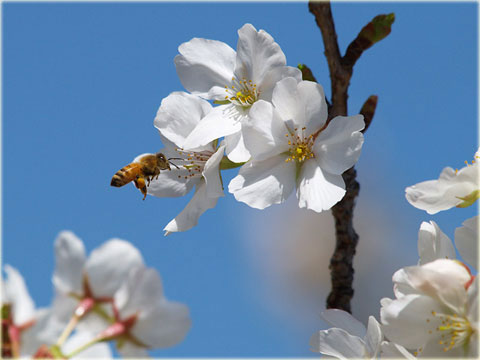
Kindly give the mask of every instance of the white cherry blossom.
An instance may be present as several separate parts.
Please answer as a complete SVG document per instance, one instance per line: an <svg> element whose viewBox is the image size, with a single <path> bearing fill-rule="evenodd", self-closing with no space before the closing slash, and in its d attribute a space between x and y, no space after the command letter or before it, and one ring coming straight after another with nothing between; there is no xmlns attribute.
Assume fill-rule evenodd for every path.
<svg viewBox="0 0 480 360"><path fill-rule="evenodd" d="M406 188L406 198L410 204L417 208L427 211L427 213L432 214L455 207L466 207L471 205L479 198L480 192L480 169L478 165L477 159L480 159L480 153L478 150L471 165L466 162L466 166L459 170L455 170L450 167L444 168L437 180L429 180Z"/></svg>
<svg viewBox="0 0 480 360"><path fill-rule="evenodd" d="M419 266L406 267L396 272L393 277L396 299L382 299L381 320L385 335L388 339L412 351L417 355L424 357L476 357L478 342L478 280L473 278L466 266L456 260L441 259Z"/></svg>
<svg viewBox="0 0 480 360"><path fill-rule="evenodd" d="M359 321L347 312L337 309L329 309L322 313L322 317L334 327L332 328L320 331L312 336L310 340L310 344L312 351L319 352L326 355L341 359L358 358L377 358L379 354L383 336L380 325L373 316L369 316L368 329Z"/></svg>
<svg viewBox="0 0 480 360"><path fill-rule="evenodd" d="M220 163L223 157L225 146L222 142L217 148L215 140L202 146L189 150L183 150L185 141L187 137L204 117L211 112L211 105L206 101L195 96L182 92L174 92L162 101L154 122L155 127L159 130L162 142L166 147L160 151L172 160L171 171L162 171L157 179L153 180L147 188L147 193L159 197L174 197L186 195L195 186L195 194L186 207L178 216L165 226L166 235L172 232L185 231L196 225L200 216L208 209L212 208L216 205L218 198L224 196L222 183L220 175Z"/></svg>
<svg viewBox="0 0 480 360"><path fill-rule="evenodd" d="M241 168L238 175L229 183L229 190L237 200L259 209L283 202L295 188L299 206L319 212L329 209L344 197L345 191L345 184L342 177L343 172L354 165L359 158L363 142L363 135L360 131L364 128L363 116L337 116L327 124L327 106L322 87L315 83L308 81L297 82L295 78L287 78L278 82L273 92L272 104L261 100L256 102L250 111L250 121L244 125L244 137L246 146L253 158Z"/></svg>
<svg viewBox="0 0 480 360"><path fill-rule="evenodd" d="M478 215L464 221L462 227L458 227L455 231L455 245L459 253L464 261L470 265L475 269L478 269L478 243L480 239L478 231L479 231L479 217Z"/></svg>
<svg viewBox="0 0 480 360"><path fill-rule="evenodd" d="M298 69L286 66L286 58L280 47L268 33L263 30L258 31L250 24L245 24L238 32L237 52L226 44L219 41L196 38L180 45L179 54L175 58L176 69L182 83L189 92L210 100L214 100L222 105L216 107L199 123L197 127L189 136L184 145L188 149L205 145L216 139L225 136L227 157L234 162L246 162L251 156L245 147L242 132L242 124L248 120L251 106L259 100L271 101L273 88L278 81L286 77L294 77L298 83L301 79L301 73Z"/></svg>

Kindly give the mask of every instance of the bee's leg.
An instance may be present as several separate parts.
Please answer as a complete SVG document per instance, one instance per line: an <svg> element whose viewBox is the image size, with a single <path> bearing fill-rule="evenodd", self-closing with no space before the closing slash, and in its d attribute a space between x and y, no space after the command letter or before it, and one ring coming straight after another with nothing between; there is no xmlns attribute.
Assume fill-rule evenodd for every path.
<svg viewBox="0 0 480 360"><path fill-rule="evenodd" d="M134 181L135 185L142 193L144 195L143 200L145 200L147 193L147 187L145 183L145 178L141 176L137 176L135 180Z"/></svg>

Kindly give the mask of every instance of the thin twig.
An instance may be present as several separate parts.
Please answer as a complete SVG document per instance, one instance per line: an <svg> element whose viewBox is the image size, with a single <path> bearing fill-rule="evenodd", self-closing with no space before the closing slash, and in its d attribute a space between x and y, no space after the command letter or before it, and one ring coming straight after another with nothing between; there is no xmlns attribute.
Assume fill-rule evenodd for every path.
<svg viewBox="0 0 480 360"><path fill-rule="evenodd" d="M356 171L353 166L342 174L346 188L346 194L342 200L332 207L332 213L335 219L336 239L336 245L330 263L332 289L327 299L327 308L337 308L351 313L351 307L350 302L354 293L352 285L354 272L353 265L353 260L359 238L353 227L353 219L355 200L359 193L360 186L356 179ZM339 115L347 115L348 88L353 71L353 66L365 49L369 47L357 37L348 48L346 55L342 58L340 54L334 23L329 2L317 2L309 1L309 10L315 17L316 22L321 31L325 49L325 54L329 68L331 81L332 101L328 121ZM371 96L361 109L366 125L364 131L370 124L374 114L377 101L377 96Z"/></svg>

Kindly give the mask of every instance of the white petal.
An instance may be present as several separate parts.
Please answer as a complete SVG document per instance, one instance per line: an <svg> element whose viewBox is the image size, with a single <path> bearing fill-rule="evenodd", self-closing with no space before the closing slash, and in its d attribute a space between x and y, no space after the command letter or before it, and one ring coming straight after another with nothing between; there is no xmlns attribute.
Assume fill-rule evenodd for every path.
<svg viewBox="0 0 480 360"><path fill-rule="evenodd" d="M363 135L360 131L364 128L363 115L357 115L348 117L340 116L335 117L328 125L326 129L321 132L315 141L314 150L316 160L323 169L332 174L340 175L346 170L353 166L358 160L364 140Z"/></svg>
<svg viewBox="0 0 480 360"><path fill-rule="evenodd" d="M277 204L285 201L292 191L294 187L295 171L296 168L293 162L286 163L284 155L279 155L262 161L254 162L249 162L240 169L238 175L232 179L229 185L229 192L233 194L237 200L245 203L254 208L263 209L273 204Z"/></svg>
<svg viewBox="0 0 480 360"><path fill-rule="evenodd" d="M174 302L168 302L164 300L153 309L147 313L141 315L131 330L132 334L143 343L153 348L164 348L172 346L183 340L191 325L188 307L182 304Z"/></svg>
<svg viewBox="0 0 480 360"><path fill-rule="evenodd" d="M85 266L85 270L92 292L95 297L113 297L115 292L126 278L131 269L144 264L143 259L139 251L130 243L124 240L118 239L111 239L95 250L90 255Z"/></svg>
<svg viewBox="0 0 480 360"><path fill-rule="evenodd" d="M121 347L117 347L117 351L121 354L123 358L132 359L136 359L149 358L148 352L147 352L145 348L137 346L131 342L125 341L127 342L122 343Z"/></svg>
<svg viewBox="0 0 480 360"><path fill-rule="evenodd" d="M321 128L325 123L327 119L327 106L323 89L319 84L308 81L302 81L298 84L296 79L292 78L285 78L277 83L273 92L272 101L275 107L279 112L283 120L293 120L295 126L302 127L306 127L305 133L308 135L312 134Z"/></svg>
<svg viewBox="0 0 480 360"><path fill-rule="evenodd" d="M360 338L364 338L367 332L365 326L348 312L338 309L327 309L321 314L324 319L333 327L342 329L352 335Z"/></svg>
<svg viewBox="0 0 480 360"><path fill-rule="evenodd" d="M277 67L285 66L286 62L285 56L280 47L268 33L263 30L258 31L250 24L245 24L238 32L237 54L235 70L235 74L238 79L246 78L247 80L251 80L258 85L263 79L268 72Z"/></svg>
<svg viewBox="0 0 480 360"><path fill-rule="evenodd" d="M478 276L476 276L473 282L469 287L467 291L468 300L467 301L467 317L477 331L477 333L479 328L478 307L479 306L478 299Z"/></svg>
<svg viewBox="0 0 480 360"><path fill-rule="evenodd" d="M262 100L255 103L252 107L249 114L250 120L242 123L242 132L244 136L245 145L252 155L255 161L261 161L289 150L288 139L286 136L289 133L287 128L272 104Z"/></svg>
<svg viewBox="0 0 480 360"><path fill-rule="evenodd" d="M320 331L311 337L310 342L311 350L317 352L337 358L341 359L364 358L366 354L364 341L358 337L350 335L344 330L337 328L331 328L331 329Z"/></svg>
<svg viewBox="0 0 480 360"><path fill-rule="evenodd" d="M193 38L191 41L184 43L179 46L180 55L177 55L174 60L178 75L183 86L191 93L207 98L219 98L217 97L209 97L209 92L225 95L225 86L230 84L233 74L235 64L236 54L232 48L223 42L198 38Z"/></svg>
<svg viewBox="0 0 480 360"><path fill-rule="evenodd" d="M219 166L224 154L225 145L221 145L217 150L207 161L203 170L202 174L206 184L206 195L211 198L216 198L224 196L222 183Z"/></svg>
<svg viewBox="0 0 480 360"><path fill-rule="evenodd" d="M272 101L273 90L277 82L285 78L289 77L293 77L298 83L302 80L302 75L301 71L297 68L288 66L281 66L273 69L266 74L259 86L260 91L259 98L260 99L270 102Z"/></svg>
<svg viewBox="0 0 480 360"><path fill-rule="evenodd" d="M61 329L55 333L55 337L51 336L48 338L44 338L40 337L40 333L45 330L47 324L46 320L48 319L49 315L49 309L44 309L36 310L35 317L35 322L33 326L27 328L21 332L21 343L20 352L21 358L27 358L31 359L37 351L41 345L46 344L53 344L58 338L61 333ZM52 331L50 334L52 335Z"/></svg>
<svg viewBox="0 0 480 360"><path fill-rule="evenodd" d="M188 171L179 165L180 168L178 169L171 165L171 171L162 171L158 177L151 181L147 188L147 194L158 197L179 197L185 195L192 190L193 186L198 182L198 178L194 178L188 177Z"/></svg>
<svg viewBox="0 0 480 360"><path fill-rule="evenodd" d="M334 205L342 199L345 194L345 184L341 175L333 175L322 171L315 160L308 160L303 163L297 184L297 196L300 209L301 208L307 208L319 212L330 209Z"/></svg>
<svg viewBox="0 0 480 360"><path fill-rule="evenodd" d="M181 213L166 225L164 229L166 235L172 232L185 231L197 225L199 217L207 210L212 208L216 205L218 198L210 198L206 191L206 185L204 181L200 181L196 186L195 193L193 197Z"/></svg>
<svg viewBox="0 0 480 360"><path fill-rule="evenodd" d="M241 131L241 122L231 113L235 111L235 105L222 105L216 107L207 115L203 118L197 126L190 134L185 141L183 145L184 149L194 149L207 144L222 137Z"/></svg>
<svg viewBox="0 0 480 360"><path fill-rule="evenodd" d="M430 214L434 214L440 211L449 209L463 202L459 197L464 197L479 189L478 172L478 166L469 166L462 169L456 174L452 168L448 167L444 168L438 180L431 180L419 183L410 187L406 187L406 198L410 204L420 209L425 210Z"/></svg>
<svg viewBox="0 0 480 360"><path fill-rule="evenodd" d="M164 299L162 281L157 271L153 268L137 267L131 270L121 287L116 293L114 299L115 303L119 310L122 320L138 312L145 311L147 312L156 307L156 304Z"/></svg>
<svg viewBox="0 0 480 360"><path fill-rule="evenodd" d="M161 134L172 142L177 146L181 148L186 138L190 134L200 121L204 117L211 111L212 107L208 102L196 96L182 92L174 92L163 99L156 115L154 122L155 127L159 130Z"/></svg>
<svg viewBox="0 0 480 360"><path fill-rule="evenodd" d="M463 226L456 229L455 232L455 245L463 260L469 264L476 269L478 269L478 246L479 238L478 227L479 225L478 221L479 217L478 215L463 222Z"/></svg>
<svg viewBox="0 0 480 360"><path fill-rule="evenodd" d="M110 359L114 357L108 343L96 343L73 357L71 359L82 358ZM86 343L94 339L94 334L87 332L83 331L79 332L77 331L67 340L62 348L62 352L67 355Z"/></svg>
<svg viewBox="0 0 480 360"><path fill-rule="evenodd" d="M365 339L366 345L369 355L373 358L377 358L379 353L381 344L383 337L382 331L379 323L373 316L369 316L368 326L367 331L367 335Z"/></svg>
<svg viewBox="0 0 480 360"><path fill-rule="evenodd" d="M441 302L450 307L453 311L457 312L462 309L466 302L467 296L465 289L465 285L471 280L471 276L465 267L461 265L455 260L439 259L421 266L404 267L403 270L407 275L406 279L413 288Z"/></svg>
<svg viewBox="0 0 480 360"><path fill-rule="evenodd" d="M440 324L440 320L431 314L432 311L442 313L445 309L435 300L427 296L411 294L393 301L387 306L382 307L380 312L383 329L386 337L390 340L409 349L416 349L424 345L432 336L439 336L435 329ZM432 334L428 333L432 330Z"/></svg>
<svg viewBox="0 0 480 360"><path fill-rule="evenodd" d="M241 130L240 132L225 136L226 148L226 153L229 159L234 162L238 163L245 162L249 160L251 156L244 143L244 138Z"/></svg>
<svg viewBox="0 0 480 360"><path fill-rule="evenodd" d="M62 231L55 240L55 271L53 275L53 282L57 291L65 293L73 292L79 294L83 292L82 285L83 269L86 257L83 242L70 231Z"/></svg>
<svg viewBox="0 0 480 360"><path fill-rule="evenodd" d="M399 359L403 358L410 359L415 359L417 358L402 346L394 343L393 342L383 341L381 344L381 353L380 357L383 358L394 358Z"/></svg>
<svg viewBox="0 0 480 360"><path fill-rule="evenodd" d="M13 318L14 324L18 326L34 319L35 317L35 306L33 301L29 294L24 280L21 274L14 268L5 264L4 269L7 277L3 285L3 291L5 291L5 297L12 306Z"/></svg>
<svg viewBox="0 0 480 360"><path fill-rule="evenodd" d="M455 259L456 257L455 250L451 241L442 231L434 221L430 221L430 223L422 222L418 235L418 242L419 266L438 259Z"/></svg>

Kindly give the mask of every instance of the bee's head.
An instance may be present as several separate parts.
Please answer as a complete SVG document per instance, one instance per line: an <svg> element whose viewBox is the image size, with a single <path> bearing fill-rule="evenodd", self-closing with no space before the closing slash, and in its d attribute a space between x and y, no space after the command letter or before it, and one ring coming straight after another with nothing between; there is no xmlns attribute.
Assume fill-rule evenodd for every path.
<svg viewBox="0 0 480 360"><path fill-rule="evenodd" d="M161 153L157 153L156 155L157 159L157 162L160 169L163 170L167 169L170 170L170 166L169 162L165 156L165 155Z"/></svg>

